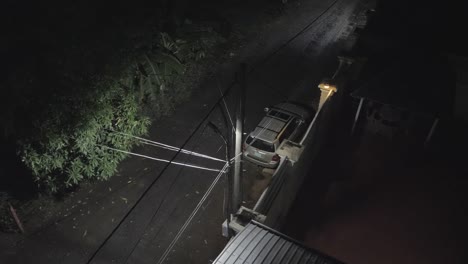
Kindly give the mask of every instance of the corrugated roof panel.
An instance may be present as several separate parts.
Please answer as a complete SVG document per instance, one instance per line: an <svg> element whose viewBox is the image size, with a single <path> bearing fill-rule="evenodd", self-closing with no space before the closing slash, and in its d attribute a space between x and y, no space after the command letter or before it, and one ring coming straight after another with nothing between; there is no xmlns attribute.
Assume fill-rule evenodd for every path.
<svg viewBox="0 0 468 264"><path fill-rule="evenodd" d="M273 261L271 262L274 263L288 263L283 261L288 252L293 248L293 244L291 242L287 241L283 244L283 245Z"/></svg>
<svg viewBox="0 0 468 264"><path fill-rule="evenodd" d="M254 251L259 242L260 242L267 233L267 231L265 230L260 230L257 234L252 240L249 244L241 254L235 263L239 263L240 264L244 263L248 263L246 260Z"/></svg>
<svg viewBox="0 0 468 264"><path fill-rule="evenodd" d="M311 255L310 252L307 252L304 257L301 261L300 263L303 264L314 264L314 260L315 261L312 257L312 253Z"/></svg>
<svg viewBox="0 0 468 264"><path fill-rule="evenodd" d="M286 242L285 240L281 239L280 238L271 249L271 250L270 254L267 255L263 263L273 263L273 261L276 257L278 254L280 250Z"/></svg>
<svg viewBox="0 0 468 264"><path fill-rule="evenodd" d="M267 254L263 252L263 251L267 245L269 243L275 238L272 234L265 230L264 229L265 233L259 241L257 241L255 247L249 255L247 259L246 259L244 263L250 263L248 264L256 263L256 260L263 254Z"/></svg>
<svg viewBox="0 0 468 264"><path fill-rule="evenodd" d="M288 263L297 264L304 253L304 249L303 249L300 247L297 248L297 249L291 257Z"/></svg>
<svg viewBox="0 0 468 264"><path fill-rule="evenodd" d="M300 248L301 247L294 246L292 249L287 252L283 259L283 263L291 263L291 262L294 257L296 253Z"/></svg>
<svg viewBox="0 0 468 264"><path fill-rule="evenodd" d="M239 258L241 254L247 250L249 245L251 244L254 239L261 230L257 228L253 228L255 229L252 229L243 241L244 242L240 243L238 247L231 253L231 257L228 259L227 263L236 263L237 259Z"/></svg>
<svg viewBox="0 0 468 264"><path fill-rule="evenodd" d="M251 222L238 234L231 240L223 251L212 264L245 264L243 263L254 264L260 263L267 264L273 263L280 264L288 263L321 264L343 264L332 258L320 253L307 249L294 240L271 229L255 222Z"/></svg>
<svg viewBox="0 0 468 264"><path fill-rule="evenodd" d="M312 253L309 257L309 258L306 263L315 264L319 264L318 261L319 260L317 255L312 255Z"/></svg>
<svg viewBox="0 0 468 264"><path fill-rule="evenodd" d="M254 226L249 226L249 225L245 227L243 231L238 234L237 233L236 239L232 239L225 248L221 254L218 258L219 259L217 263L223 264L226 263L230 263L226 261L231 257L231 256L233 252L234 251L240 246L244 239L248 237L248 234L256 227Z"/></svg>
<svg viewBox="0 0 468 264"><path fill-rule="evenodd" d="M280 238L272 234L269 234L272 236L268 243L264 245L264 246L258 255L254 260L252 263L264 263L265 258L270 254L271 254L271 251L274 246L280 239Z"/></svg>

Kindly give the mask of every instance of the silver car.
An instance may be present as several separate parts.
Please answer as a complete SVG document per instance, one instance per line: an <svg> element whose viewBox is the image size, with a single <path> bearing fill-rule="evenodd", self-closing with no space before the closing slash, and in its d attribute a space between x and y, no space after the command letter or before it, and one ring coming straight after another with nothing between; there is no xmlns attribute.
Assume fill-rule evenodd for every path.
<svg viewBox="0 0 468 264"><path fill-rule="evenodd" d="M278 166L281 158L276 152L279 147L284 140L287 139L294 142L298 140L301 135L305 132L305 124L311 115L310 111L303 107L292 103L281 103L271 108L265 108L266 115L257 126L254 131L249 134L246 138L243 147L243 154L245 159L262 167L275 168Z"/></svg>

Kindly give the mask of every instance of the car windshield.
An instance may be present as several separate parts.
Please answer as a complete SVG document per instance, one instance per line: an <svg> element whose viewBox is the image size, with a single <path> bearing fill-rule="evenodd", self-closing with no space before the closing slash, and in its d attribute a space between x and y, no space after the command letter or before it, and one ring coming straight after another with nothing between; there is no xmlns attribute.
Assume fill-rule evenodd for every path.
<svg viewBox="0 0 468 264"><path fill-rule="evenodd" d="M248 137L246 140L246 144L250 145L255 148L268 152L274 152L274 145L257 138L254 139L253 137L249 136Z"/></svg>

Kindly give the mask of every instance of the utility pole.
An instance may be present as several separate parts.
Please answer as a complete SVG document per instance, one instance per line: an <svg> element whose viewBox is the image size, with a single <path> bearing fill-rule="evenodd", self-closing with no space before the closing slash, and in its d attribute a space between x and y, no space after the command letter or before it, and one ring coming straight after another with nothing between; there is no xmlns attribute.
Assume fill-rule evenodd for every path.
<svg viewBox="0 0 468 264"><path fill-rule="evenodd" d="M245 101L246 79L246 64L242 63L240 68L239 81L240 81L239 98L238 106L236 110L236 117L235 140L235 162L234 166L233 189L233 198L232 200L233 204L232 208L235 212L239 209L241 201L241 186L242 164L242 147L243 129L245 109Z"/></svg>

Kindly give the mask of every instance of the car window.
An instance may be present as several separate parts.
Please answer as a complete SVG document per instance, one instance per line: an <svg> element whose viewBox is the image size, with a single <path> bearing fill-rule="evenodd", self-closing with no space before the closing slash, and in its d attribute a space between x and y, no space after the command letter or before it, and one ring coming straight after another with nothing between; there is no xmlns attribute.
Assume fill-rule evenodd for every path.
<svg viewBox="0 0 468 264"><path fill-rule="evenodd" d="M286 114L287 113L280 112L276 110L273 109L269 111L268 116L276 117L276 118L286 121L290 118L290 115Z"/></svg>
<svg viewBox="0 0 468 264"><path fill-rule="evenodd" d="M257 138L256 137L254 141L254 138L250 136L248 136L246 140L246 143L251 146L260 150L268 152L275 152L275 149L273 144L269 143Z"/></svg>

